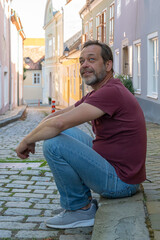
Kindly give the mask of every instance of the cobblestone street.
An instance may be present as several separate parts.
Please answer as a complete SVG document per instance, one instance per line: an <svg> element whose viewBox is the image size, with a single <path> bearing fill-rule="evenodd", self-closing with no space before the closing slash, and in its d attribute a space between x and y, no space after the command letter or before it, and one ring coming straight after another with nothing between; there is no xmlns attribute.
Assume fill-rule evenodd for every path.
<svg viewBox="0 0 160 240"><path fill-rule="evenodd" d="M149 228L151 235L151 239L158 240L160 240L160 125L152 123L147 123L147 162L146 166L147 174L147 179L150 181L145 181L143 184L146 204L148 213L148 222L150 227Z"/></svg>
<svg viewBox="0 0 160 240"><path fill-rule="evenodd" d="M0 239L46 239L48 238L58 240L87 240L91 239L92 227L84 228L80 228L73 230L55 230L45 227L44 221L62 210L59 203L59 195L52 176L48 166L43 167L39 167L42 162L37 162L45 159L44 158L42 152L42 142L38 142L36 150L36 154L30 157L30 162L22 164L22 160L18 159L14 151L17 145L23 137L31 131L43 118L50 109L29 108L27 111L27 118L10 124L4 127L0 128ZM90 129L85 125L79 127L90 134ZM7 165L5 161L8 161ZM94 196L98 198L98 195Z"/></svg>
<svg viewBox="0 0 160 240"><path fill-rule="evenodd" d="M11 240L22 239L29 239L68 240L91 240L93 228L92 227L63 230L52 229L45 227L45 220L62 211L59 201L59 195L53 178L49 168L44 159L42 152L42 142L38 142L36 149L36 155L31 155L30 159L23 161L17 158L14 150L23 137L27 134L50 112L50 108L37 107L31 108L27 108L27 117L12 123L0 128L0 239L7 239ZM146 167L148 181L143 182L144 196L144 201L142 194L142 199L134 202L132 208L137 206L144 205L146 215L144 220L149 230L150 236L150 240L160 240L160 180L159 176L160 168L160 125L152 123L147 123L147 136L148 140L147 149L147 162ZM93 135L89 123L78 126L88 134ZM106 215L99 216L102 225L102 229L106 227L101 219ZM99 195L93 193L93 197L99 200ZM135 234L135 240L140 240ZM130 226L126 221L126 228ZM127 218L127 208L125 214ZM114 209L117 205L113 205ZM127 240L123 238L119 240ZM120 204L121 200L120 201L116 204Z"/></svg>

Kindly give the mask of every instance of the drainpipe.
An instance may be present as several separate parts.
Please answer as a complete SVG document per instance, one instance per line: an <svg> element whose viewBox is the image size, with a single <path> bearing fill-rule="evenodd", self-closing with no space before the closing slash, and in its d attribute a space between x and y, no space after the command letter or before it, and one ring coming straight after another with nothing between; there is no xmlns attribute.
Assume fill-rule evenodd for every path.
<svg viewBox="0 0 160 240"><path fill-rule="evenodd" d="M85 95L84 90L84 84L85 84L82 78L82 83L81 87L82 93L82 97ZM84 23L83 18L80 13L80 17L82 21L82 34L83 36L84 27Z"/></svg>
<svg viewBox="0 0 160 240"><path fill-rule="evenodd" d="M9 109L12 110L12 68L11 53L11 17L15 15L13 14L11 14L9 20Z"/></svg>
<svg viewBox="0 0 160 240"><path fill-rule="evenodd" d="M23 32L23 28L17 31L18 35L17 33L18 39L17 43L18 41L18 47L17 62L17 106L19 106L20 105L19 100L19 34L22 30Z"/></svg>

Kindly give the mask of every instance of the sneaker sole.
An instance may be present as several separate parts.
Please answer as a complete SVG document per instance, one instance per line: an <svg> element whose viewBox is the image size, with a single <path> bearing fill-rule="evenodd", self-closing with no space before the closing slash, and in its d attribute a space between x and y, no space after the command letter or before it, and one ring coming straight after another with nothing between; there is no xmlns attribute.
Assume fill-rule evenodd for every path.
<svg viewBox="0 0 160 240"><path fill-rule="evenodd" d="M89 227L94 225L94 219L89 219L91 220L85 220L72 223L65 225L57 225L47 224L46 222L46 226L52 228L63 229L70 228L85 227Z"/></svg>

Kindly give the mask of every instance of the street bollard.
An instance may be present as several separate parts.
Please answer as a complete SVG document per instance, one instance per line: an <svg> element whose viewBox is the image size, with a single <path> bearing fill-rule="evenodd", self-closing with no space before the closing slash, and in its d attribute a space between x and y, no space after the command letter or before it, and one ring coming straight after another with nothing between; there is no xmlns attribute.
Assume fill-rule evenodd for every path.
<svg viewBox="0 0 160 240"><path fill-rule="evenodd" d="M55 111L55 100L52 99L52 113L56 112Z"/></svg>

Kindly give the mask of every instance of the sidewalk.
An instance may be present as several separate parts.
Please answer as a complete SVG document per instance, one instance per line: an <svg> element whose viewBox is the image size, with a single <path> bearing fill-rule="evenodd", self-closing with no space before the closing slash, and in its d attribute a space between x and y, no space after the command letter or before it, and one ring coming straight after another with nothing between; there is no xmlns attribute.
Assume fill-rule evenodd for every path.
<svg viewBox="0 0 160 240"><path fill-rule="evenodd" d="M26 107L27 106L23 105L18 107L10 111L7 111L5 114L1 115L0 116L0 127L6 126L8 124L12 122L16 121L21 118L26 108Z"/></svg>
<svg viewBox="0 0 160 240"><path fill-rule="evenodd" d="M139 193L130 198L110 200L108 199L100 198L99 204L99 208L96 215L95 224L93 229L92 238L90 235L92 228L83 229L58 231L57 232L50 229L46 229L42 221L51 214L51 209L57 213L58 203L59 205L59 196L56 191L54 183L50 183L51 179L49 168L35 168L31 170L5 169L0 169L0 213L2 210L3 216L3 223L0 215L0 239L5 238L10 238L12 233L15 232L17 239L30 239L29 237L36 239L42 239L51 236L61 240L86 240L90 239L95 240L150 240L160 240L160 179L159 175L160 171L160 125L152 123L147 123L148 148L147 153L147 178L152 182L146 181L144 182ZM19 116L23 114L24 108L20 108L6 114L7 115L0 116L0 123L9 119L15 121L15 116ZM13 205L21 198L21 202L18 207ZM99 199L99 195L95 195L95 198ZM5 202L5 208L3 208Z"/></svg>

